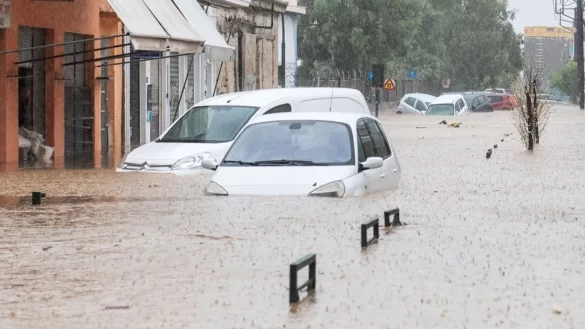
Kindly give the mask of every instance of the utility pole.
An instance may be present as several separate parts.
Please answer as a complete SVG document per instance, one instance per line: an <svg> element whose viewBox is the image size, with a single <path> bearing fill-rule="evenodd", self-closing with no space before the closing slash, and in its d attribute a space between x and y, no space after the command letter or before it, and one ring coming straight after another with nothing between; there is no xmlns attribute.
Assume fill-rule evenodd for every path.
<svg viewBox="0 0 585 329"><path fill-rule="evenodd" d="M583 110L585 109L585 86L584 53L584 19L583 4L583 0L577 0L575 11L575 19L574 17L576 32L575 39L575 60L577 61L578 75L578 85L579 101L580 109Z"/></svg>

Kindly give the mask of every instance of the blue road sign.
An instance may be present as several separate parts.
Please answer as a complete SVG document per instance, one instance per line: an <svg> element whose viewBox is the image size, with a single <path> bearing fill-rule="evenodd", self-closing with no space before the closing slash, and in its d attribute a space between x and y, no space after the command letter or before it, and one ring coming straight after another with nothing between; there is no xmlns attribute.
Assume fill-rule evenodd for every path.
<svg viewBox="0 0 585 329"><path fill-rule="evenodd" d="M156 59L162 57L162 52L158 51L145 51L137 50L132 54L132 58L137 59L141 59L145 60L152 59Z"/></svg>
<svg viewBox="0 0 585 329"><path fill-rule="evenodd" d="M369 72L368 74L368 78L371 82L373 80L374 74L373 72Z"/></svg>
<svg viewBox="0 0 585 329"><path fill-rule="evenodd" d="M416 79L417 75L417 72L412 70L408 72L408 77L411 79Z"/></svg>

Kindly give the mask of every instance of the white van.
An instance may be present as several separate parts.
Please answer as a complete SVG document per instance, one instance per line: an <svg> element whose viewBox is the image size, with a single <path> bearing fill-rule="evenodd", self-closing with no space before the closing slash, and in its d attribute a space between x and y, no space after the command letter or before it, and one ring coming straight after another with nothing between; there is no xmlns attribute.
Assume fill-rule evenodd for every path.
<svg viewBox="0 0 585 329"><path fill-rule="evenodd" d="M270 89L224 94L200 102L186 112L155 140L139 147L127 154L118 166L115 172L148 172L182 174L195 174L201 171L201 161L210 157L221 161L237 135L252 118L275 113L294 112L337 112L370 114L369 108L361 92L353 89L337 88L284 88L282 89Z"/></svg>
<svg viewBox="0 0 585 329"><path fill-rule="evenodd" d="M428 108L428 109L425 115L430 116L442 115L455 116L460 116L465 114L469 114L469 108L465 100L462 95L458 94L444 94L435 99Z"/></svg>

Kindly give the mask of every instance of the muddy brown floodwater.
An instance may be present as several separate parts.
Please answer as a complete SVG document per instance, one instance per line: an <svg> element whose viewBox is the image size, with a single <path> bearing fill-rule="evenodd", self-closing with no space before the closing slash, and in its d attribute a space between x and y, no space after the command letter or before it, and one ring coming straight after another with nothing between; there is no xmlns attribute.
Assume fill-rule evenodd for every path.
<svg viewBox="0 0 585 329"><path fill-rule="evenodd" d="M378 328L585 328L585 171L585 113L571 107L555 107L540 146L532 154L525 151L507 113L479 114L462 117L462 128L446 128L437 117L384 116L385 126L398 151L404 176L399 190L360 199L205 197L202 191L210 176L188 177L136 174L116 174L109 170L46 170L0 174L0 328ZM288 303L288 265L308 253L317 254L317 288L315 294L292 309ZM359 223L397 205L401 210L401 219L408 224L391 232L382 231L379 243L361 251ZM30 206L31 191L47 192L42 207ZM485 151L496 144L491 160L485 160Z"/></svg>

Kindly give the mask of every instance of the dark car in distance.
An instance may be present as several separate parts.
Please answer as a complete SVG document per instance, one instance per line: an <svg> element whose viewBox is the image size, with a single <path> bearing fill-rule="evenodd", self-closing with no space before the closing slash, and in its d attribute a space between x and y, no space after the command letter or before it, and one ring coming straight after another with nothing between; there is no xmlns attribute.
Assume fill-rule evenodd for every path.
<svg viewBox="0 0 585 329"><path fill-rule="evenodd" d="M474 113L481 112L493 112L494 108L488 96L490 94L483 92L467 92L462 95L469 107L470 112Z"/></svg>
<svg viewBox="0 0 585 329"><path fill-rule="evenodd" d="M480 91L468 91L466 92L454 92L442 93L445 94L458 94L462 96L467 104L470 113L487 112L493 112L494 108L489 97L493 93L489 93Z"/></svg>

